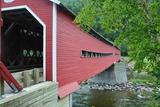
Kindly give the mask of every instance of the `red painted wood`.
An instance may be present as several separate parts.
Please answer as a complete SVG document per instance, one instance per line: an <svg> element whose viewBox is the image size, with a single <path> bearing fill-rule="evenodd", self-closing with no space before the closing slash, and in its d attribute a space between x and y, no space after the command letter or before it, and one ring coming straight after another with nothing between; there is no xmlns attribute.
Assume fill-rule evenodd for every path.
<svg viewBox="0 0 160 107"><path fill-rule="evenodd" d="M7 37L3 36L2 37L1 28L3 25L2 15L1 14L2 14L1 11L0 9L0 61L3 61L1 62L5 63L6 54L5 53L5 46L6 48L5 43L5 38ZM0 0L0 8L1 10L2 5L2 1ZM4 52L2 52L3 50Z"/></svg>
<svg viewBox="0 0 160 107"><path fill-rule="evenodd" d="M0 78L6 81L7 84L15 91L17 90L20 91L23 89L22 87L12 75L11 73L1 61L0 63ZM15 89L16 87L16 90Z"/></svg>
<svg viewBox="0 0 160 107"><path fill-rule="evenodd" d="M72 82L74 83L70 83L61 87L60 89L59 87L58 94L58 95L60 99L63 98L71 93L72 93L76 91L80 88L79 84L76 82Z"/></svg>
<svg viewBox="0 0 160 107"><path fill-rule="evenodd" d="M1 29L2 24L1 13L1 0L0 1L0 62L2 59L2 42Z"/></svg>
<svg viewBox="0 0 160 107"><path fill-rule="evenodd" d="M41 20L46 24L47 34L46 34L47 36L46 53L47 51L46 56L47 54L46 58L46 62L47 60L46 65L47 65L46 70L47 80L52 80L52 13L53 11L52 7L52 3L50 1L44 0L15 0L14 2L10 3L6 3L2 2L2 7L11 7L18 6L27 5Z"/></svg>
<svg viewBox="0 0 160 107"><path fill-rule="evenodd" d="M81 58L80 55L81 50L86 50L95 52L106 53L119 53L120 55L120 51L116 48L112 46L106 44L98 40L92 36L81 30L78 26L73 23L73 19L67 12L60 8L58 8L58 55L57 59L58 61L58 79L59 85L60 87L70 83L73 82L78 82L78 83L84 80L88 79L93 76L101 72L112 65L114 62L119 61L120 57L118 56L109 56L98 58Z"/></svg>

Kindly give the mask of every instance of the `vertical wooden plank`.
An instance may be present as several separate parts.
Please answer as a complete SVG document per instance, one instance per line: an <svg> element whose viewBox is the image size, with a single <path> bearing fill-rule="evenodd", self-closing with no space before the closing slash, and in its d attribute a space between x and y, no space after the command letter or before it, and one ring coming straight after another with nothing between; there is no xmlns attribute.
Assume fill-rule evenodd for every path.
<svg viewBox="0 0 160 107"><path fill-rule="evenodd" d="M2 40L1 29L0 31L0 61L2 61ZM1 18L0 17L0 19L1 19ZM1 28L1 25L0 27Z"/></svg>
<svg viewBox="0 0 160 107"><path fill-rule="evenodd" d="M0 75L0 96L4 94L4 81L1 77Z"/></svg>
<svg viewBox="0 0 160 107"><path fill-rule="evenodd" d="M4 24L2 16L2 11L0 10L0 61L2 61L5 65L6 63L6 36L3 34L2 30L4 26ZM0 3L0 8L1 10L1 2ZM0 1L1 1L1 0L0 0Z"/></svg>
<svg viewBox="0 0 160 107"><path fill-rule="evenodd" d="M70 94L69 97L69 107L72 107L72 94Z"/></svg>
<svg viewBox="0 0 160 107"><path fill-rule="evenodd" d="M1 49L2 45L2 39L1 30L2 24L1 11L1 0L0 3L0 62L2 58L2 47Z"/></svg>
<svg viewBox="0 0 160 107"><path fill-rule="evenodd" d="M1 0L0 2L0 61L2 61L2 39L1 30L2 24L1 11ZM4 92L4 82L2 78L1 77L0 75L0 94L1 96Z"/></svg>
<svg viewBox="0 0 160 107"><path fill-rule="evenodd" d="M2 59L2 41L3 43L2 38L1 29L3 22L2 23L1 10L1 0L0 2L0 61L4 61ZM0 75L0 95L3 95L4 93L4 81L1 77Z"/></svg>
<svg viewBox="0 0 160 107"><path fill-rule="evenodd" d="M34 84L35 84L39 83L40 75L40 70L38 68L34 68L36 69L33 69L33 74Z"/></svg>
<svg viewBox="0 0 160 107"><path fill-rule="evenodd" d="M24 87L26 87L30 85L31 84L31 80L29 72L23 72L23 77Z"/></svg>

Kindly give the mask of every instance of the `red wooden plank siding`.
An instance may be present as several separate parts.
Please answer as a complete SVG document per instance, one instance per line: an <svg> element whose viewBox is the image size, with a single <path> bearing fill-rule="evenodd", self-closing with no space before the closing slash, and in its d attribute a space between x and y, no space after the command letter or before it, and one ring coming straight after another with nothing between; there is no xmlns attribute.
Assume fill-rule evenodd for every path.
<svg viewBox="0 0 160 107"><path fill-rule="evenodd" d="M2 46L1 48L2 44L1 31L2 22L1 13L1 0L0 1L0 61L2 61Z"/></svg>
<svg viewBox="0 0 160 107"><path fill-rule="evenodd" d="M46 70L47 80L52 80L52 13L53 11L52 6L53 6L51 2L46 0L15 0L14 2L10 3L4 3L3 1L2 6L5 7L10 7L19 6L26 5L41 19L46 25L46 30L47 28L46 34L47 32L46 36L47 34L46 42L47 40L46 47Z"/></svg>
<svg viewBox="0 0 160 107"><path fill-rule="evenodd" d="M59 87L58 94L58 95L60 99L63 98L71 93L75 92L76 91L80 88L79 84L76 82L72 82L74 83L70 83L66 85L61 87L60 89Z"/></svg>
<svg viewBox="0 0 160 107"><path fill-rule="evenodd" d="M98 58L81 58L80 55L81 50L86 50L95 52L108 53L119 53L120 55L120 51L116 48L112 46L106 44L100 41L88 34L84 32L77 26L73 23L73 19L67 12L60 8L58 8L58 23L58 33L57 31L58 37L57 43L58 47L57 54L58 55L57 59L58 67L58 79L59 85L60 87L69 83L74 82L80 82L89 78L93 76L102 71L110 66L115 62L119 60L119 56L109 56Z"/></svg>

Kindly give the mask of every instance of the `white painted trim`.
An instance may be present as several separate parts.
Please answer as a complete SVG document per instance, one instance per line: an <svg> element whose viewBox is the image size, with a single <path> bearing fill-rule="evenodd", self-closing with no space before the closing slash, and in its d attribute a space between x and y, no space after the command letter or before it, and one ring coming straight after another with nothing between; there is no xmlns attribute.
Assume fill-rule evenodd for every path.
<svg viewBox="0 0 160 107"><path fill-rule="evenodd" d="M69 107L72 107L72 92L69 96Z"/></svg>
<svg viewBox="0 0 160 107"><path fill-rule="evenodd" d="M59 5L60 3L60 1L58 0L48 0Z"/></svg>
<svg viewBox="0 0 160 107"><path fill-rule="evenodd" d="M53 12L52 19L53 17L52 22L53 23L52 26L53 30L52 31L52 80L56 82L57 82L57 4L53 3Z"/></svg>
<svg viewBox="0 0 160 107"><path fill-rule="evenodd" d="M6 3L10 3L16 0L2 0Z"/></svg>
<svg viewBox="0 0 160 107"><path fill-rule="evenodd" d="M43 26L43 80L46 81L46 26L44 22L30 9L27 5L24 5L20 6L8 7L2 8L2 11L6 11L20 9L25 9L30 12L35 19Z"/></svg>

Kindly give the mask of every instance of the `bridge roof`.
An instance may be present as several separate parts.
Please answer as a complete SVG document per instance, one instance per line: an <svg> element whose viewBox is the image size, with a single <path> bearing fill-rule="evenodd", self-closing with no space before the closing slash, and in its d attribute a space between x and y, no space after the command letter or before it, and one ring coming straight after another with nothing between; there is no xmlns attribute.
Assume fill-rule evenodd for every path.
<svg viewBox="0 0 160 107"><path fill-rule="evenodd" d="M90 29L89 34L93 35L92 36L105 43L113 46L120 50L120 48L114 45L114 43L109 40L105 38L99 33L94 29L92 27L91 30ZM50 1L54 3L55 3L63 8L72 16L74 17L72 18L74 18L77 16L73 13L74 12L64 6L59 0L48 0Z"/></svg>

